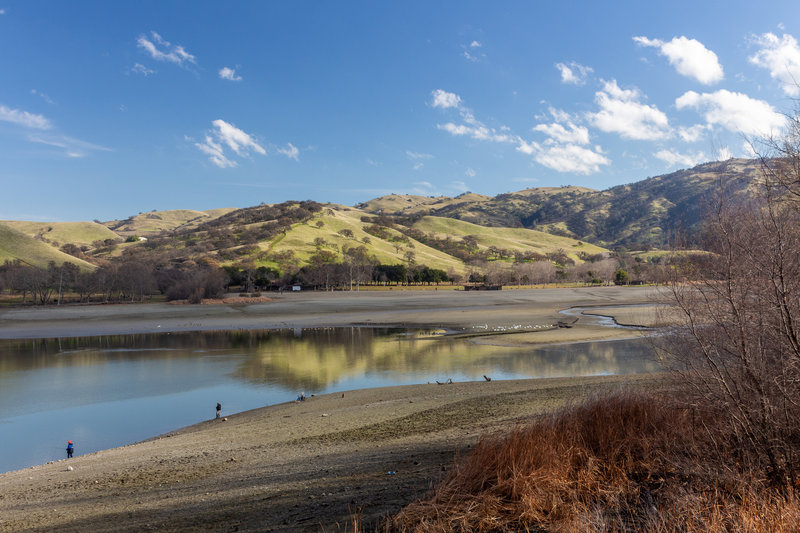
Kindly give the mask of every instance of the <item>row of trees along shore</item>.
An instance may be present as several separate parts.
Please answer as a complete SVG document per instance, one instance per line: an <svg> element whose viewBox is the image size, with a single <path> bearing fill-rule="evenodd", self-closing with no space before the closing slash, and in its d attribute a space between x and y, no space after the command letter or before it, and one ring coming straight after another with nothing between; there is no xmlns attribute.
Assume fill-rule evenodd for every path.
<svg viewBox="0 0 800 533"><path fill-rule="evenodd" d="M576 264L564 256L563 264L555 264L547 260L518 263L477 260L468 265L468 272L464 274L433 268L410 261L403 264L381 264L367 253L366 246L343 249L343 256L314 254L305 266L299 267L291 261L283 261L283 271L247 260L224 266L209 258L194 260L166 258L140 253L127 253L110 261L104 261L93 271L82 270L69 261L59 265L52 262L46 268L40 268L17 261L0 265L0 290L22 296L22 303L39 304L62 303L66 301L89 302L128 302L143 301L154 295L163 295L169 300L187 300L198 302L205 298L218 298L231 289L247 292L279 290L289 285L299 284L308 289L331 290L356 290L363 285L428 285L469 283L508 286L540 285L553 283L624 284L664 283L668 276L667 271L688 260L686 255L665 256L660 259L647 261L624 254L590 256L585 263Z"/></svg>

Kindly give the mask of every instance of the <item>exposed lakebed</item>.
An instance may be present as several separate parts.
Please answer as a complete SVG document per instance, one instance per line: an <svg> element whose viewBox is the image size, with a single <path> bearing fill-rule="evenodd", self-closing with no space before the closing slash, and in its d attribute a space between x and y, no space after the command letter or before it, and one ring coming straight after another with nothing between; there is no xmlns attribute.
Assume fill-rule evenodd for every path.
<svg viewBox="0 0 800 533"><path fill-rule="evenodd" d="M643 373L661 370L646 339L638 339L531 347L514 347L474 344L468 338L446 336L442 330L408 330L363 327L200 332L0 341L0 390L2 450L0 473L62 458L68 438L75 442L77 455L128 444L214 417L216 401L222 402L223 415L295 399L303 391L306 395L401 384L483 380L484 374L495 379L541 378Z"/></svg>

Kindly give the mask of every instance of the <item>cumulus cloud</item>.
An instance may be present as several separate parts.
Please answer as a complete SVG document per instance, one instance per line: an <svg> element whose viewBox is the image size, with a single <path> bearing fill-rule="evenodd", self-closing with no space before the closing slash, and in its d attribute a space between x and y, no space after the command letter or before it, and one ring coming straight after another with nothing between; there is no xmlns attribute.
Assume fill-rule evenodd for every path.
<svg viewBox="0 0 800 533"><path fill-rule="evenodd" d="M291 159L294 159L295 161L299 161L299 149L295 147L292 143L287 143L287 148L277 148L277 152L282 154Z"/></svg>
<svg viewBox="0 0 800 533"><path fill-rule="evenodd" d="M145 51L155 60L170 62L182 66L186 63L195 63L195 56L189 53L181 45L173 45L169 42L165 40L155 31L150 31L151 39L141 34L137 40L137 46Z"/></svg>
<svg viewBox="0 0 800 533"><path fill-rule="evenodd" d="M228 67L224 67L218 71L219 78L232 81L241 81L242 77L236 74L235 70Z"/></svg>
<svg viewBox="0 0 800 533"><path fill-rule="evenodd" d="M660 55L666 56L669 62L681 75L692 78L705 85L709 85L721 81L724 77L723 69L719 62L717 55L695 39L689 39L684 36L674 38L670 41L666 42L659 39L649 39L643 36L638 36L633 38L636 43L642 46L658 48Z"/></svg>
<svg viewBox="0 0 800 533"><path fill-rule="evenodd" d="M130 68L130 72L131 72L143 75L146 77L152 74L156 73L156 71L145 66L139 63L135 63L133 67Z"/></svg>
<svg viewBox="0 0 800 533"><path fill-rule="evenodd" d="M690 127L679 127L677 130L677 134L679 138L685 142L689 142L689 143L698 141L702 136L704 132L708 129L707 125L698 124Z"/></svg>
<svg viewBox="0 0 800 533"><path fill-rule="evenodd" d="M467 136L477 140L496 142L515 142L515 137L504 133L500 133L493 128L490 128L477 121L473 124L455 124L451 122L437 125L438 128L455 136Z"/></svg>
<svg viewBox="0 0 800 533"><path fill-rule="evenodd" d="M450 108L457 108L460 106L461 98L457 94L448 92L441 89L432 91L432 106L445 109Z"/></svg>
<svg viewBox="0 0 800 533"><path fill-rule="evenodd" d="M516 150L532 156L536 162L548 168L565 173L573 173L587 175L601 171L601 166L611 165L611 160L601 153L597 146L594 150L573 144L566 144L547 146L543 146L535 142L529 143L521 141Z"/></svg>
<svg viewBox="0 0 800 533"><path fill-rule="evenodd" d="M569 143L581 145L585 145L589 143L589 135L588 128L581 126L575 124L572 119L567 113L551 108L550 112L556 122L548 124L538 124L532 129L550 137L547 142L551 144L558 142L563 143Z"/></svg>
<svg viewBox="0 0 800 533"><path fill-rule="evenodd" d="M668 167L679 165L686 168L694 167L694 166L707 160L707 156L702 152L698 152L694 154L683 154L673 150L664 149L654 154L655 157L667 163Z"/></svg>
<svg viewBox="0 0 800 533"><path fill-rule="evenodd" d="M432 106L444 109L454 108L458 110L463 124L458 124L451 122L436 125L438 129L445 131L455 136L467 136L477 140L496 142L515 142L516 138L507 133L510 129L502 125L499 130L487 126L475 118L471 110L462 105L461 99L458 95L441 90L437 90L432 92L433 97Z"/></svg>
<svg viewBox="0 0 800 533"><path fill-rule="evenodd" d="M594 71L591 67L584 66L573 61L568 64L560 62L555 65L561 75L561 79L562 83L576 85L584 85L588 76Z"/></svg>
<svg viewBox="0 0 800 533"><path fill-rule="evenodd" d="M593 125L602 131L617 133L624 138L639 140L653 140L664 139L670 135L670 128L667 116L655 106L649 106L640 102L641 96L638 89L623 90L617 84L616 80L604 81L602 90L595 93L595 101L601 107L599 112L586 114L588 118Z"/></svg>
<svg viewBox="0 0 800 533"><path fill-rule="evenodd" d="M733 158L733 154L729 147L725 146L716 151L717 161L726 161Z"/></svg>
<svg viewBox="0 0 800 533"><path fill-rule="evenodd" d="M755 54L749 57L749 61L756 66L769 70L772 78L777 80L781 83L782 89L786 94L795 97L800 96L800 56L800 48L797 41L792 35L784 34L781 38L771 33L767 33L753 38L753 42L761 48Z"/></svg>
<svg viewBox="0 0 800 533"><path fill-rule="evenodd" d="M0 121L8 122L23 126L27 128L42 130L48 130L52 128L52 124L47 118L42 115L7 107L0 104Z"/></svg>
<svg viewBox="0 0 800 533"><path fill-rule="evenodd" d="M266 150L260 145L246 132L223 120L217 119L212 122L214 129L206 135L204 141L194 143L197 148L207 155L214 164L221 168L236 167L237 163L226 155L225 146L240 156L248 156L252 151L261 155L266 155ZM285 149L291 152L291 148Z"/></svg>
<svg viewBox="0 0 800 533"><path fill-rule="evenodd" d="M210 135L206 135L203 143L195 143L195 146L208 156L212 162L220 168L228 168L237 166L236 162L229 159L225 156L223 146L215 141Z"/></svg>
<svg viewBox="0 0 800 533"><path fill-rule="evenodd" d="M774 110L767 102L751 98L745 94L724 90L720 90L713 93L700 94L690 90L675 100L677 109L693 108L703 115L708 125L719 125L732 132L748 135L768 135L777 129L782 128L785 122L785 118Z"/></svg>

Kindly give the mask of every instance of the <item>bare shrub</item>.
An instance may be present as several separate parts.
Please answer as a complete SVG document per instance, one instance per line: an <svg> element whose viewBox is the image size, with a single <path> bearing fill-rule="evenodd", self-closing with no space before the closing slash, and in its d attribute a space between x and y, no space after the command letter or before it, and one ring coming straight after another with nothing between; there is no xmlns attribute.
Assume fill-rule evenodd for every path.
<svg viewBox="0 0 800 533"><path fill-rule="evenodd" d="M745 462L729 436L729 428L715 412L684 409L662 397L628 393L619 393L604 397L598 397L519 427L507 434L483 437L467 459L457 465L429 498L412 504L382 525L383 531L445 532L454 531L640 531L669 532L795 530L800 516L800 503L794 493L779 494Z"/></svg>

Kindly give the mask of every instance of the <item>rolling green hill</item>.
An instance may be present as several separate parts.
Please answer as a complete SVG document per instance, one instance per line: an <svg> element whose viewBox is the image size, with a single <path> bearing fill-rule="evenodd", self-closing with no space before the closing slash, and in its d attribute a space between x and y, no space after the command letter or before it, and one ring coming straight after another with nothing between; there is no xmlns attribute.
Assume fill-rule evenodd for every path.
<svg viewBox="0 0 800 533"><path fill-rule="evenodd" d="M89 263L64 253L51 245L36 239L4 223L0 223L0 262L19 260L24 263L42 268L46 268L49 262L54 261L58 266L67 261L78 265L81 269L88 270L96 268Z"/></svg>
<svg viewBox="0 0 800 533"><path fill-rule="evenodd" d="M463 262L447 254L411 239L407 242L401 242L403 235L400 231L389 229L389 233L399 240L393 241L379 238L364 231L364 227L370 225L360 220L366 214L358 209L341 206L328 206L322 213L307 223L294 225L285 235L263 244L262 248L275 252L292 250L302 262L306 262L319 249L333 251L341 258L341 251L346 247L366 246L369 254L375 256L381 264L395 264L404 263L406 252L413 251L416 263L446 270L451 269L462 274L466 269ZM315 245L314 240L320 238L326 241L325 245ZM352 232L352 237L339 234L343 230ZM317 221L324 224L320 227L316 226Z"/></svg>
<svg viewBox="0 0 800 533"><path fill-rule="evenodd" d="M188 210L182 209L178 210L154 211L147 213L141 213L121 221L117 220L103 223L109 228L120 235L126 236L135 234L141 236L147 236L164 232L189 229L195 228L201 224L208 222L235 210L234 208L221 208L204 211Z"/></svg>
<svg viewBox="0 0 800 533"><path fill-rule="evenodd" d="M93 222L50 222L46 223L19 221L0 221L0 223L17 230L27 235L57 246L68 243L79 246L90 245L96 241L103 241L107 239L119 239L118 235L103 225Z"/></svg>
<svg viewBox="0 0 800 533"><path fill-rule="evenodd" d="M449 236L459 238L471 235L475 236L479 248L487 249L491 247L520 252L531 251L544 255L551 254L562 250L573 260L580 261L579 253L593 255L608 251L601 247L573 239L539 231L522 228L502 228L481 226L464 221L439 217L425 216L412 226L426 234L431 233L442 238Z"/></svg>
<svg viewBox="0 0 800 533"><path fill-rule="evenodd" d="M676 233L692 236L697 231L707 201L722 184L735 194L744 194L760 173L759 161L736 159L713 163L599 191L583 187L532 188L491 197L468 192L453 198L392 194L351 207L307 201L293 201L235 209L155 211L104 224L9 222L2 225L1 259L19 258L41 266L51 260L79 262L46 243L85 245L114 238L118 242L86 252L102 259L133 253L164 264L209 259L221 265L253 264L286 271L317 262L338 262L346 259L347 251L359 248L382 264L416 264L463 274L476 263L548 260L559 264L570 260L578 262L605 252L609 246L623 246L636 250L664 247ZM144 242L119 243L121 238L133 234L148 237Z"/></svg>

